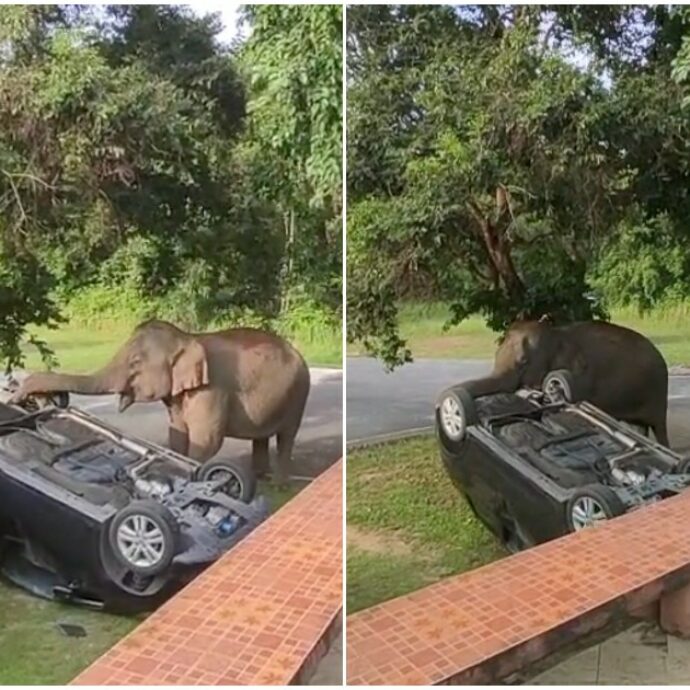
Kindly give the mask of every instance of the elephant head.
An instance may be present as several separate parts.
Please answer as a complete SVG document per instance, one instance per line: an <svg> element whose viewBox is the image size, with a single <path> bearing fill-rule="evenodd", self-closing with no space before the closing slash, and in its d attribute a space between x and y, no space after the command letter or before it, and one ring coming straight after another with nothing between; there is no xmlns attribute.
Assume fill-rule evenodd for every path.
<svg viewBox="0 0 690 690"><path fill-rule="evenodd" d="M167 322L152 320L139 325L128 340L105 367L91 375L68 375L49 372L33 374L25 380L11 402L21 402L31 395L61 391L88 394L120 393L120 411L127 409L132 403L163 400L208 384L208 366L206 350L198 340Z"/></svg>
<svg viewBox="0 0 690 690"><path fill-rule="evenodd" d="M504 392L513 392L522 386L538 388L548 372L557 369L568 369L575 373L581 372L584 367L584 361L575 344L569 341L565 332L549 323L541 321L515 322L500 340L496 354L492 373L487 377L463 383L464 387L475 397Z"/></svg>

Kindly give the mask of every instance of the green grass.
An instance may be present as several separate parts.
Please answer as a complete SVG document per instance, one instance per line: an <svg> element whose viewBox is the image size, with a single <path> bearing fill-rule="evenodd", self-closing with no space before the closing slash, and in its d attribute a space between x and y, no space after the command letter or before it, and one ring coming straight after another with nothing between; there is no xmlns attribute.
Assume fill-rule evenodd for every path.
<svg viewBox="0 0 690 690"><path fill-rule="evenodd" d="M480 316L472 317L444 332L444 325L450 315L448 308L441 303L420 304L407 302L400 310L400 334L406 339L414 357L437 358L492 359L495 351L497 334L489 330ZM655 343L670 365L690 365L690 304L664 308L660 307L648 315L640 316L635 309L628 308L611 310L612 322L628 327L645 335ZM349 355L363 354L361 348L351 346L348 350Z"/></svg>
<svg viewBox="0 0 690 690"><path fill-rule="evenodd" d="M47 342L58 358L60 368L66 371L83 372L91 371L104 365L127 339L131 333L132 327L124 323L111 323L94 326L64 324L58 329L37 328L32 331L35 335ZM38 352L32 346L25 347L26 357L25 365L28 370L44 369Z"/></svg>
<svg viewBox="0 0 690 690"><path fill-rule="evenodd" d="M311 366L342 367L342 331L325 329L317 331L299 331L285 336L304 357Z"/></svg>
<svg viewBox="0 0 690 690"><path fill-rule="evenodd" d="M400 333L412 351L414 357L483 359L492 357L496 346L497 334L489 330L480 316L469 318L457 326L444 331L444 325L450 315L445 305L438 303L421 304L413 303L402 304L399 314ZM348 344L347 356L356 356L366 354L360 344Z"/></svg>
<svg viewBox="0 0 690 690"><path fill-rule="evenodd" d="M0 685L64 685L137 625L139 618L118 616L97 612L38 599L0 581ZM67 637L57 627L58 622L77 624L85 629L86 637Z"/></svg>
<svg viewBox="0 0 690 690"><path fill-rule="evenodd" d="M653 313L642 317L634 309L617 309L612 312L612 321L642 333L652 340L659 349L669 365L690 365L690 305L683 305L676 307L656 309Z"/></svg>
<svg viewBox="0 0 690 690"><path fill-rule="evenodd" d="M45 340L57 356L60 370L72 372L88 372L100 367L108 361L128 338L136 324L123 322L90 323L92 324L72 323L62 324L58 329L36 328L31 332ZM311 366L342 366L342 344L340 332L325 330L297 332L290 340L303 355ZM38 353L33 346L27 345L25 349L26 357L25 367L30 370L36 370L44 368Z"/></svg>
<svg viewBox="0 0 690 690"><path fill-rule="evenodd" d="M275 512L282 507L306 486L304 482L295 482L283 487L279 487L267 480L259 480L258 485L257 492L265 496L269 504L271 512Z"/></svg>
<svg viewBox="0 0 690 690"><path fill-rule="evenodd" d="M431 437L417 437L412 439L349 452L347 462L347 512L348 534L347 563L347 611L353 612L436 581L446 576L471 569L501 557L505 553L498 543L476 518L448 478L439 458L435 440Z"/></svg>

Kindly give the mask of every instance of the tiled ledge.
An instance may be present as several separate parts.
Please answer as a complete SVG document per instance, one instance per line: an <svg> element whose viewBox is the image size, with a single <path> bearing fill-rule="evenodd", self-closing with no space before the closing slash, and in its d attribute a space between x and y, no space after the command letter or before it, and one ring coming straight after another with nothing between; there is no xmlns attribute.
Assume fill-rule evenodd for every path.
<svg viewBox="0 0 690 690"><path fill-rule="evenodd" d="M480 684L498 681L556 650L560 646L608 623L615 615L638 609L659 598L663 592L681 587L690 581L690 490L684 494L628 514L600 526L536 547L355 614L347 618L347 682L352 685Z"/></svg>
<svg viewBox="0 0 690 690"><path fill-rule="evenodd" d="M73 685L283 685L300 682L306 679L339 627L342 607L342 463L338 461L222 558L214 564L77 677Z"/></svg>

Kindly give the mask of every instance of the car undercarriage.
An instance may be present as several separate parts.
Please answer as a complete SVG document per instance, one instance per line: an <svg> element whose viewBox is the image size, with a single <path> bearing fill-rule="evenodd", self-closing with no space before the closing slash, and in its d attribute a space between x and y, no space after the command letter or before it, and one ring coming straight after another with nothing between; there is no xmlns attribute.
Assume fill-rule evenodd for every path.
<svg viewBox="0 0 690 690"><path fill-rule="evenodd" d="M0 534L4 543L0 568L7 578L41 596L72 600L98 607L136 609L154 606L205 566L220 557L264 519L268 509L262 497L255 497L255 481L252 472L233 462L218 458L202 465L162 447L132 438L82 410L50 408L29 411L0 403Z"/></svg>
<svg viewBox="0 0 690 690"><path fill-rule="evenodd" d="M648 438L632 426L617 420L585 401L575 402L545 381L541 390L524 389L511 393L502 393L473 397L461 384L447 389L439 397L436 409L437 431L442 459L452 479L480 518L511 548L522 548L610 519L646 504L676 495L690 486L690 463L680 455ZM555 372L566 382L565 373Z"/></svg>

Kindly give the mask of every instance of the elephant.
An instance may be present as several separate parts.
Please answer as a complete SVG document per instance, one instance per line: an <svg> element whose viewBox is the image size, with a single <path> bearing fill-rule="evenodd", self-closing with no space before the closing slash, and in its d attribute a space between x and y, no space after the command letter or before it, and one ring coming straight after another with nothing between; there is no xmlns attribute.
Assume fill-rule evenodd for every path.
<svg viewBox="0 0 690 690"><path fill-rule="evenodd" d="M268 332L251 328L236 328L210 333L188 333L165 321L151 320L139 325L109 363L92 375L72 375L49 372L33 373L25 379L11 401L17 404L34 395L55 392L98 394L118 393L120 413L136 402L162 401L167 407L169 418L169 445L172 450L203 462L214 456L220 448L225 436L253 440L253 461L257 475L265 474L269 468L269 438L276 435L278 452L273 477L280 484L286 482L295 438L299 429L310 388L309 370L301 354L283 338Z"/></svg>
<svg viewBox="0 0 690 690"><path fill-rule="evenodd" d="M586 400L617 419L652 430L658 442L669 447L666 418L668 399L668 371L666 363L659 351L647 338L630 329L602 321L587 321L556 325L540 321L522 321L512 324L498 345L492 373L485 378L464 382L463 387L474 397L504 392L513 392L520 387L539 388L547 373L554 370L565 369L570 371L576 384L577 398Z"/></svg>

